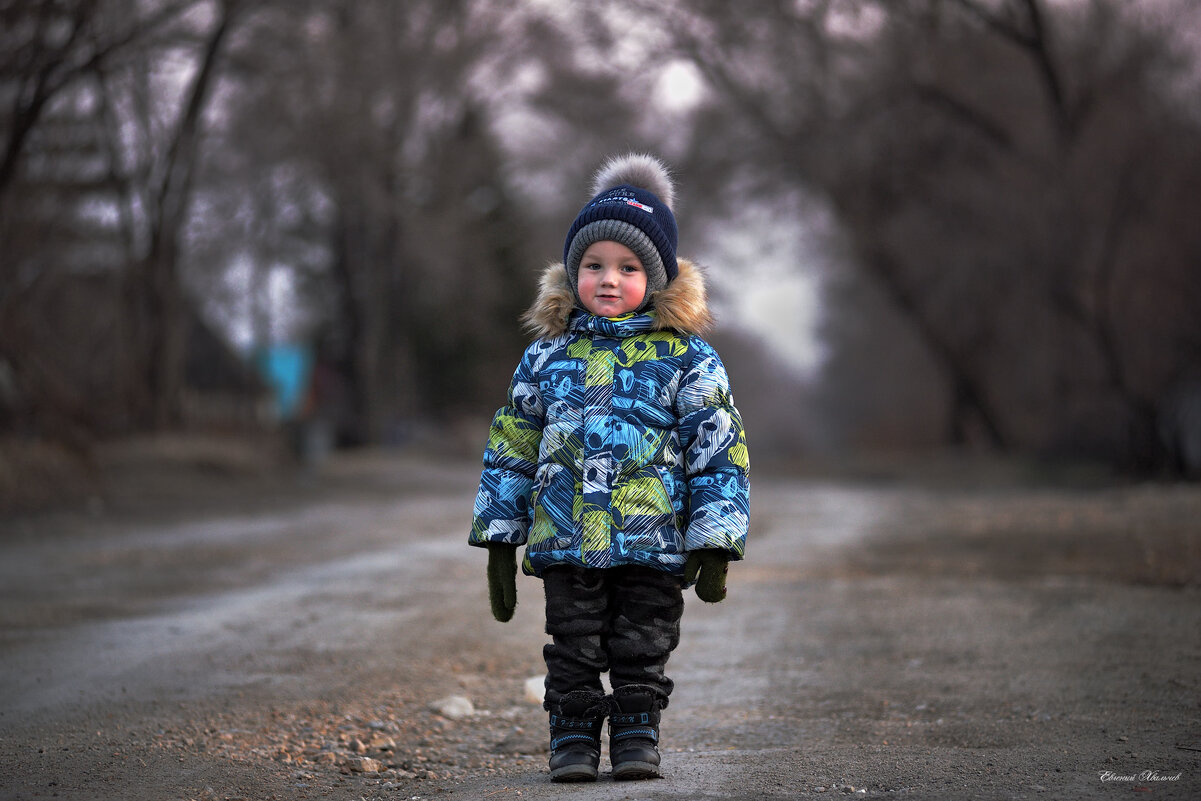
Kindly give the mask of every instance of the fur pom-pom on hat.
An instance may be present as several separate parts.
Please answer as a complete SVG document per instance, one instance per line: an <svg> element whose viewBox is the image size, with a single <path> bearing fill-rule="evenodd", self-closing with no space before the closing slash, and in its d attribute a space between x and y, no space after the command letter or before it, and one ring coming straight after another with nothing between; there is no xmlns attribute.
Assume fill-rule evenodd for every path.
<svg viewBox="0 0 1201 801"><path fill-rule="evenodd" d="M600 241L616 241L628 247L639 259L647 274L647 290L641 309L649 305L651 295L675 279L679 272L676 254L678 232L672 208L675 198L674 184L666 167L660 160L647 154L633 153L610 158L598 171L593 181L594 196L577 215L565 238L563 261L571 288L578 302L578 273L581 259L589 246Z"/></svg>
<svg viewBox="0 0 1201 801"><path fill-rule="evenodd" d="M592 195L599 195L607 190L624 184L644 189L652 193L666 206L669 211L674 210L675 192L674 185L667 167L662 161L649 154L632 153L625 155L612 157L604 163L595 175L592 186Z"/></svg>

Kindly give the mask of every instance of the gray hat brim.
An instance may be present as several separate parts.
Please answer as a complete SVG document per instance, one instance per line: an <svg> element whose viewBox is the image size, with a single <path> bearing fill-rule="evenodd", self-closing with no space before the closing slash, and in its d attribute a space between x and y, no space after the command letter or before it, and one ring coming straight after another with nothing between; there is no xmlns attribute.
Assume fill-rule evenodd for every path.
<svg viewBox="0 0 1201 801"><path fill-rule="evenodd" d="M658 251L649 237L635 226L621 220L605 219L590 223L579 230L571 242L565 264L571 288L578 303L582 304L578 289L578 272L583 255L591 245L601 241L615 241L629 248L638 258L647 274L647 287L642 303L636 311L644 311L650 304L652 294L665 288L667 284L667 274Z"/></svg>

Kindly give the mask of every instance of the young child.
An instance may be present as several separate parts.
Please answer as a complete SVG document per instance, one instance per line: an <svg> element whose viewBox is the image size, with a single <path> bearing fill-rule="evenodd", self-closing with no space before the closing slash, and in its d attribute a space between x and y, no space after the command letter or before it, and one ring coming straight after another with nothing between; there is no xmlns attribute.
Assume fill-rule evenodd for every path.
<svg viewBox="0 0 1201 801"><path fill-rule="evenodd" d="M602 722L608 716L610 757L614 779L640 779L660 776L659 721L673 688L664 666L679 640L684 588L695 582L699 598L713 603L724 599L727 562L743 558L749 515L748 450L725 370L715 350L699 336L711 323L702 275L694 265L676 257L677 229L672 210L674 187L661 161L635 154L609 160L596 175L592 197L567 231L563 263L549 266L543 275L537 301L523 319L536 336L518 366L504 406L492 422L469 542L489 549L488 578L493 615L502 622L511 619L515 606L516 547L525 545L523 572L543 578L546 598L545 707L550 714L550 775L554 781L590 781L598 777ZM607 670L613 694L606 698L600 676Z"/></svg>

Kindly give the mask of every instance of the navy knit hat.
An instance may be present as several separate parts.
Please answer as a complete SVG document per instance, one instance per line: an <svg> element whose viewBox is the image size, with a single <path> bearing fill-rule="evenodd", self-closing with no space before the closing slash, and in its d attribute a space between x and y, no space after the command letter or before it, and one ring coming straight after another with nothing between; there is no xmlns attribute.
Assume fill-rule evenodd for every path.
<svg viewBox="0 0 1201 801"><path fill-rule="evenodd" d="M578 302L578 273L582 256L589 246L600 241L616 241L631 249L640 260L647 274L647 290L639 311L649 306L652 293L662 289L679 274L676 253L678 236L676 223L671 207L674 201L674 187L665 165L648 154L629 154L610 159L596 174L592 189L594 196L577 215L566 236L563 259L572 290Z"/></svg>

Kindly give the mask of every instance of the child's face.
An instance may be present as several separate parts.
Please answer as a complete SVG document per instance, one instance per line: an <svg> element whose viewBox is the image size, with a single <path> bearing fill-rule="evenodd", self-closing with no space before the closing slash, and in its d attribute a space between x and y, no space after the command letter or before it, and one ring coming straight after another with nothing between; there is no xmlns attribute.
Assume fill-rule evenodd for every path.
<svg viewBox="0 0 1201 801"><path fill-rule="evenodd" d="M578 293L586 309L596 315L603 317L617 317L636 310L641 304L646 293L647 275L638 257L626 246L614 241L600 241L589 246L582 256L578 274Z"/></svg>

